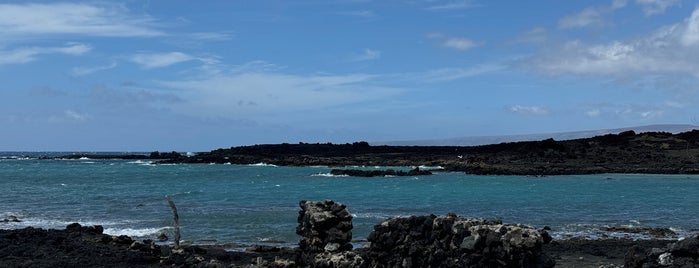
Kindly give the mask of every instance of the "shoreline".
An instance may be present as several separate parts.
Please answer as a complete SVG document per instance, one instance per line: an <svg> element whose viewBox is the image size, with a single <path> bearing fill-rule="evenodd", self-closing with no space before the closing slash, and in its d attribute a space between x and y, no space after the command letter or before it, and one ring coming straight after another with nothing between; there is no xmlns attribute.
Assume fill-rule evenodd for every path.
<svg viewBox="0 0 699 268"><path fill-rule="evenodd" d="M339 167L365 166L404 167L436 166L443 167L444 171L463 172L468 174L485 175L522 175L537 176L560 175L605 174L699 174L699 129L681 133L650 132L638 133L631 131L588 138L558 141L551 139L536 141L513 142L478 146L373 146L366 142L358 142L343 144L320 143L272 144L231 147L193 154L182 154L177 152L161 153L156 151L149 154L89 154L81 153L41 158L46 159L103 159L153 160L155 164L232 164L249 165L261 163L279 166L316 166Z"/></svg>
<svg viewBox="0 0 699 268"><path fill-rule="evenodd" d="M234 246L245 246L245 250L230 250L229 245L191 245L183 243L181 260L172 252L177 252L170 243L160 244L147 239L141 241L125 236L112 236L101 233L101 226L84 227L77 224L72 224L62 230L34 228L30 227L12 230L0 229L0 267L45 267L59 265L65 265L119 267L125 266L138 267L147 267L181 265L187 266L196 263L218 264L222 267L257 267L258 262L271 263L278 259L294 259L299 247L280 247L264 245L246 245L240 244ZM665 247L676 240L655 239L639 240L616 238L593 240L577 238L562 240L553 240L541 249L556 262L556 267L599 267L604 264L608 267L619 267L624 264L626 254L634 246L646 250ZM367 247L353 248L353 252L364 252ZM95 253L102 256L95 258Z"/></svg>

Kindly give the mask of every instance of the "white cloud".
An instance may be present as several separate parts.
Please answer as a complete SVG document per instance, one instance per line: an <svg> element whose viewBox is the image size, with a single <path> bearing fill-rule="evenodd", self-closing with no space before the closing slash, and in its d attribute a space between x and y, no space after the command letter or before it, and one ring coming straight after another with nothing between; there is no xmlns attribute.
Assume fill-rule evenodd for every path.
<svg viewBox="0 0 699 268"><path fill-rule="evenodd" d="M675 5L677 5L681 2L678 0L636 0L636 3L642 6L642 8L646 16L650 16L665 13L666 9Z"/></svg>
<svg viewBox="0 0 699 268"><path fill-rule="evenodd" d="M457 1L447 1L446 3L442 3L428 7L427 10L434 11L445 11L450 10L467 9L469 8L478 7L478 5L474 4L472 0L459 0Z"/></svg>
<svg viewBox="0 0 699 268"><path fill-rule="evenodd" d="M509 43L543 43L547 38L547 34L548 34L546 29L542 27L536 27L521 33Z"/></svg>
<svg viewBox="0 0 699 268"><path fill-rule="evenodd" d="M5 36L27 37L32 36L42 37L48 34L78 34L76 35L131 37L136 36L154 36L163 35L163 33L153 28L154 20L147 16L133 16L125 7L118 5L98 5L79 3L30 3L28 4L0 4L0 26Z"/></svg>
<svg viewBox="0 0 699 268"><path fill-rule="evenodd" d="M523 62L522 67L528 68L532 67L550 74L562 74L569 73L583 75L611 75L615 76L676 74L692 76L699 79L699 8L696 8L689 19L681 23L664 27L644 37L627 41L614 41L604 44L586 44L579 41L571 41L556 49L549 49Z"/></svg>
<svg viewBox="0 0 699 268"><path fill-rule="evenodd" d="M627 120L636 121L640 120L643 121L647 121L659 119L662 119L666 112L664 108L674 108L669 106L665 107L658 107L654 105L646 104L619 104L601 103L582 108L585 116L598 118Z"/></svg>
<svg viewBox="0 0 699 268"><path fill-rule="evenodd" d="M684 32L682 34L681 41L684 46L693 46L699 44L699 8L696 8L690 17L686 20L686 24Z"/></svg>
<svg viewBox="0 0 699 268"><path fill-rule="evenodd" d="M274 114L316 111L325 108L384 99L389 96L399 94L400 90L375 85L373 81L374 76L362 74L336 75L297 75L263 71L239 72L199 79L175 81L163 81L159 84L178 96L184 102L170 105L180 113L207 117L254 118L266 117L274 121Z"/></svg>
<svg viewBox="0 0 699 268"><path fill-rule="evenodd" d="M513 105L508 108L509 111L516 114L527 115L548 115L549 113L547 109L545 107L541 106L529 106L517 105Z"/></svg>
<svg viewBox="0 0 699 268"><path fill-rule="evenodd" d="M73 75L78 76L82 76L101 71L115 68L117 65L116 61L111 63L107 65L106 65L87 67L73 67L71 71Z"/></svg>
<svg viewBox="0 0 699 268"><path fill-rule="evenodd" d="M571 15L561 18L558 23L559 28L563 28L584 27L596 24L600 24L602 19L602 12L595 8L587 8L582 11L576 14Z"/></svg>
<svg viewBox="0 0 699 268"><path fill-rule="evenodd" d="M598 26L604 24L604 16L605 16L615 10L622 8L626 6L626 0L613 0L610 6L589 7L584 9L578 13L566 16L560 19L558 23L558 27L563 29L568 28L577 28L592 26Z"/></svg>
<svg viewBox="0 0 699 268"><path fill-rule="evenodd" d="M88 45L76 43L70 43L65 46L59 47L30 47L20 48L9 51L0 51L0 65L7 64L14 64L27 63L36 60L38 55L47 54L61 54L77 56L88 52L92 49Z"/></svg>
<svg viewBox="0 0 699 268"><path fill-rule="evenodd" d="M74 110L66 110L61 113L61 114L49 116L48 121L51 123L56 123L77 122L84 122L88 120L89 116L86 114L81 113L73 111Z"/></svg>
<svg viewBox="0 0 699 268"><path fill-rule="evenodd" d="M494 72L505 69L505 66L499 65L485 64L487 65L481 65L469 68L446 68L429 71L425 73L421 74L412 74L408 75L410 78L428 82L440 82L451 81L480 75Z"/></svg>
<svg viewBox="0 0 699 268"><path fill-rule="evenodd" d="M144 53L134 55L129 58L129 60L140 65L148 69L165 67L179 63L194 60L195 58L187 54L179 52L170 52L168 53L152 53L148 54Z"/></svg>
<svg viewBox="0 0 699 268"><path fill-rule="evenodd" d="M366 48L363 53L358 55L354 55L351 59L351 61L366 61L379 59L381 56L381 51L375 50L370 49Z"/></svg>
<svg viewBox="0 0 699 268"><path fill-rule="evenodd" d="M474 47L478 46L474 41L464 38L448 38L441 44L445 47L460 50L467 50Z"/></svg>

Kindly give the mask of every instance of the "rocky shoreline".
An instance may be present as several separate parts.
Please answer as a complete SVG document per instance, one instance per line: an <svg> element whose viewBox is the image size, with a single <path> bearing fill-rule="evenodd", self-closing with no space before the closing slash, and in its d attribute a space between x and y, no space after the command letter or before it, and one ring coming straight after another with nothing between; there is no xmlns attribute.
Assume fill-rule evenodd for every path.
<svg viewBox="0 0 699 268"><path fill-rule="evenodd" d="M675 134L660 132L637 133L630 131L583 139L559 141L548 139L540 141L505 143L470 147L448 146L372 146L365 142L357 142L350 144L276 144L233 147L226 149L219 149L186 157L171 158L162 160L156 163L190 163L247 164L264 163L282 166L314 166L319 165L333 167L362 166L440 166L446 171L463 172L471 174L496 175L532 175L536 176L574 174L625 173L662 174L699 174L699 129L688 132Z"/></svg>
<svg viewBox="0 0 699 268"><path fill-rule="evenodd" d="M243 251L229 251L223 246L184 246L178 248L151 240L138 241L126 236L105 235L101 226L68 225L65 230L47 230L30 227L16 230L0 230L0 267L377 267L622 267L692 267L699 264L699 237L695 236L673 240L640 240L618 239L587 240L579 238L564 240L553 240L545 229L535 229L529 226L461 217L453 214L442 216L431 215L391 218L377 225L368 237L366 247L352 248L352 217L347 207L339 203L327 200L319 202L301 201L296 233L300 236L298 247L288 248L254 245Z"/></svg>
<svg viewBox="0 0 699 268"><path fill-rule="evenodd" d="M442 171L460 172L483 175L530 175L534 176L580 174L623 173L658 174L699 174L699 129L687 132L675 134L660 132L637 133L629 131L590 138L558 141L551 139L538 141L516 142L477 146L373 146L366 142L359 142L343 144L311 144L307 143L242 146L184 155L177 152L121 155L89 154L74 154L57 157L50 159L136 159L153 160L155 164L239 164L246 165L263 163L280 166L326 166L330 167L375 166L417 167L422 166L440 167ZM360 171L355 173L364 176Z"/></svg>

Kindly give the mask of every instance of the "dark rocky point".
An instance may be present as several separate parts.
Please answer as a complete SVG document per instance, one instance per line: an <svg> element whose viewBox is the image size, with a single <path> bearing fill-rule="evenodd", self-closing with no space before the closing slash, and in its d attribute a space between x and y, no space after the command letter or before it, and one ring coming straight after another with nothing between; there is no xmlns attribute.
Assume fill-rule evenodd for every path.
<svg viewBox="0 0 699 268"><path fill-rule="evenodd" d="M357 142L350 144L310 144L306 143L244 146L219 149L189 157L182 157L163 160L158 163L219 163L246 164L265 163L283 166L305 166L322 165L334 167L353 166L441 166L446 171L456 171L474 174L513 175L532 175L536 176L574 174L626 173L663 174L699 174L699 130L675 134L660 132L636 133L632 131L581 139L558 141L551 139L536 141L503 143L490 145L464 147L458 146L371 146L365 142Z"/></svg>
<svg viewBox="0 0 699 268"><path fill-rule="evenodd" d="M368 170L346 169L332 169L329 174L336 175L343 175L355 177L373 177L402 176L421 176L432 175L432 171L422 170L418 169L420 168L416 168L406 171L390 169L382 170Z"/></svg>

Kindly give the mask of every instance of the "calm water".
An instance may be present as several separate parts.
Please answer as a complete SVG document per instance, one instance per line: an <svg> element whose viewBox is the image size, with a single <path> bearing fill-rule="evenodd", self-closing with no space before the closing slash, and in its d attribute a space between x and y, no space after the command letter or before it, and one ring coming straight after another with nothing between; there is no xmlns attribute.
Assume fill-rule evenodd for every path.
<svg viewBox="0 0 699 268"><path fill-rule="evenodd" d="M378 178L330 177L328 167L295 167L216 165L154 165L141 161L105 160L61 160L11 159L6 156L0 158L0 219L13 215L21 219L22 223L0 223L0 228L21 228L27 226L50 228L64 228L68 223L101 224L109 234L153 237L161 232L169 233L172 215L164 196L172 196L179 210L183 239L203 244L218 243L253 243L294 244L299 240L295 233L298 201L332 199L346 204L354 215L354 239L364 239L374 225L389 217L397 216L456 213L463 216L502 220L506 223L521 223L538 227L551 226L556 237L578 236L595 237L606 234L598 229L605 226L670 227L684 234L697 232L699 216L699 175L655 175L613 174L574 176L556 176L539 178L518 176L476 176L457 173L439 173L434 176Z"/></svg>

